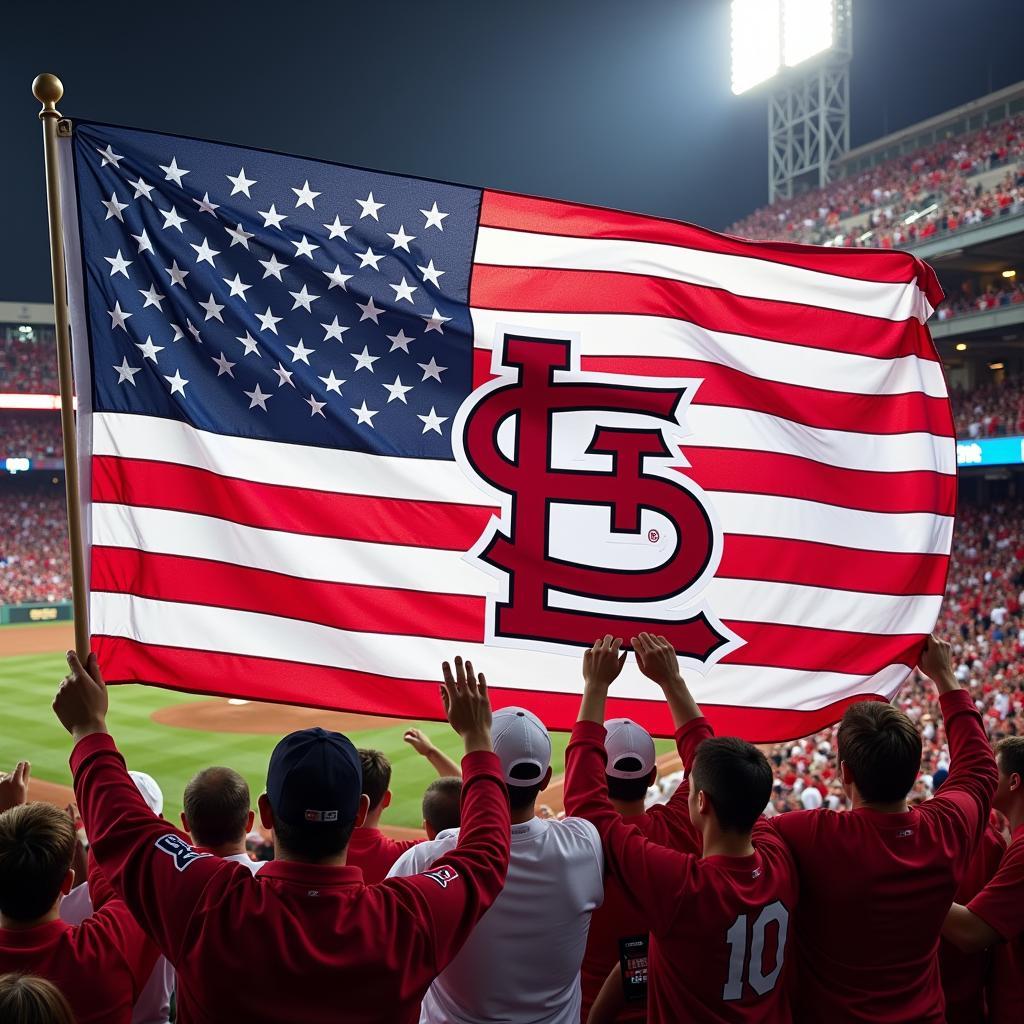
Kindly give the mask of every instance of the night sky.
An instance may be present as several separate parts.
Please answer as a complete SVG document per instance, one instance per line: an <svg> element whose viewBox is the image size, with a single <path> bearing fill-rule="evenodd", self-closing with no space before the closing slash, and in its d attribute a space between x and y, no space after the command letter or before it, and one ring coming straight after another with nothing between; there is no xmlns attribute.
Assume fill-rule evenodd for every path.
<svg viewBox="0 0 1024 1024"><path fill-rule="evenodd" d="M41 71L57 72L66 87L63 114L215 139L466 183L589 202L725 227L767 199L765 97L756 93L734 98L729 91L729 21L727 0L358 0L141 3L140 2L8 3L0 15L0 136L4 141L0 172L5 246L0 257L0 300L50 301L50 291L41 144L30 80ZM855 48L851 87L854 146L1024 78L1024 21L1019 0L854 0Z"/></svg>

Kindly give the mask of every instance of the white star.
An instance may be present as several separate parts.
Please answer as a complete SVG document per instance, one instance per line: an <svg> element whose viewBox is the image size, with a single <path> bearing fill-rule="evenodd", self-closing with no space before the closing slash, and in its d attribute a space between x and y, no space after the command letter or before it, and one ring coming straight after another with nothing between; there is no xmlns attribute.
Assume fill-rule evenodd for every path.
<svg viewBox="0 0 1024 1024"><path fill-rule="evenodd" d="M330 231L329 240L339 236L347 242L347 236L346 232L350 229L351 225L341 225L340 218L336 215L332 224L326 224L322 225Z"/></svg>
<svg viewBox="0 0 1024 1024"><path fill-rule="evenodd" d="M124 322L134 314L120 310L119 302L115 302L115 308L111 311L107 311L110 316L112 321L111 326L112 330L119 327L127 332Z"/></svg>
<svg viewBox="0 0 1024 1024"><path fill-rule="evenodd" d="M434 226L443 232L443 226L442 221L450 214L440 212L435 201L432 206L431 210L420 210L426 219L425 229Z"/></svg>
<svg viewBox="0 0 1024 1024"><path fill-rule="evenodd" d="M221 351L219 358L211 357L213 362L218 366L218 378L225 373L233 378L233 368L236 364L227 360L225 354Z"/></svg>
<svg viewBox="0 0 1024 1024"><path fill-rule="evenodd" d="M215 266L214 261L215 256L220 255L220 251L214 250L210 247L206 238L204 237L201 245L196 245L190 242L190 246L196 251L197 263L207 261L211 267Z"/></svg>
<svg viewBox="0 0 1024 1024"><path fill-rule="evenodd" d="M174 333L172 340L172 342L176 342L179 340L183 340L184 336L184 333L180 327L176 324L170 324Z"/></svg>
<svg viewBox="0 0 1024 1024"><path fill-rule="evenodd" d="M158 361L156 353L163 350L164 346L156 346L153 342L151 336L147 335L146 342L143 344L136 343L136 347L139 348L144 357L150 359L155 363Z"/></svg>
<svg viewBox="0 0 1024 1024"><path fill-rule="evenodd" d="M421 414L416 415L423 421L424 425L422 432L424 434L430 431L435 431L441 436L442 432L439 426L450 417L443 417L437 415L434 407L432 406L429 413L425 415Z"/></svg>
<svg viewBox="0 0 1024 1024"><path fill-rule="evenodd" d="M129 279L129 275L127 269L133 261L125 260L122 256L121 250L119 248L115 257L103 257L111 265L110 276L119 273Z"/></svg>
<svg viewBox="0 0 1024 1024"><path fill-rule="evenodd" d="M313 251L321 247L308 241L307 237L303 234L301 242L291 242L296 249L296 257L304 255L312 259Z"/></svg>
<svg viewBox="0 0 1024 1024"><path fill-rule="evenodd" d="M360 408L352 407L351 411L357 415L357 424L367 424L373 427L372 419L379 411L368 409L364 400Z"/></svg>
<svg viewBox="0 0 1024 1024"><path fill-rule="evenodd" d="M153 191L154 187L145 182L140 176L136 181L129 181L134 190L133 198L137 199L143 196L148 200L152 201L150 193Z"/></svg>
<svg viewBox="0 0 1024 1024"><path fill-rule="evenodd" d="M276 368L273 368L273 372L279 376L279 388L286 384L294 388L295 386L292 380L293 372L288 370L279 362Z"/></svg>
<svg viewBox="0 0 1024 1024"><path fill-rule="evenodd" d="M324 418L326 417L322 410L325 407L326 403L317 401L312 394L305 401L311 406L311 416L319 415Z"/></svg>
<svg viewBox="0 0 1024 1024"><path fill-rule="evenodd" d="M362 314L360 318L360 322L367 319L372 320L375 324L379 325L379 317L383 310L375 306L373 298L370 296L366 304L356 303L357 307L362 310Z"/></svg>
<svg viewBox="0 0 1024 1024"><path fill-rule="evenodd" d="M250 354L255 354L259 357L261 357L258 347L258 342L252 338L248 331L244 336L235 338L244 345L243 356Z"/></svg>
<svg viewBox="0 0 1024 1024"><path fill-rule="evenodd" d="M426 324L426 328L425 333L433 331L443 334L443 324L451 320L451 317L442 316L435 307L431 316L422 316Z"/></svg>
<svg viewBox="0 0 1024 1024"><path fill-rule="evenodd" d="M248 240L255 235L246 231L239 222L235 229L226 228L226 232L232 239L230 248L238 244L249 250Z"/></svg>
<svg viewBox="0 0 1024 1024"><path fill-rule="evenodd" d="M215 204L210 201L208 192L204 192L203 200L193 198L193 202L197 205L200 213L207 213L216 217L215 210L219 208L221 204Z"/></svg>
<svg viewBox="0 0 1024 1024"><path fill-rule="evenodd" d="M441 383L441 374L447 370L447 367L439 366L432 356L428 364L419 363L419 367L424 371L421 383L429 378L433 378Z"/></svg>
<svg viewBox="0 0 1024 1024"><path fill-rule="evenodd" d="M386 204L375 202L372 191L370 191L366 200L357 200L357 202L362 208L360 219L369 216L379 222L378 211Z"/></svg>
<svg viewBox="0 0 1024 1024"><path fill-rule="evenodd" d="M284 318L274 317L268 304L267 311L263 314L255 314L261 323L260 330L269 330L277 334L276 324Z"/></svg>
<svg viewBox="0 0 1024 1024"><path fill-rule="evenodd" d="M140 294L145 298L143 309L152 305L162 312L162 302L165 296L157 291L155 284L152 284L149 290L145 290L139 289Z"/></svg>
<svg viewBox="0 0 1024 1024"><path fill-rule="evenodd" d="M103 200L102 203L107 209L107 216L103 219L108 220L112 217L114 217L123 223L123 217L121 211L127 208L129 204L125 203L123 204L118 201L116 193L112 191L110 200Z"/></svg>
<svg viewBox="0 0 1024 1024"><path fill-rule="evenodd" d="M407 392L413 389L412 386L403 385L400 378L397 374L395 380L392 384L383 383L382 386L389 391L388 403L394 400L399 400L404 404L408 404L405 396Z"/></svg>
<svg viewBox="0 0 1024 1024"><path fill-rule="evenodd" d="M307 179L301 189L294 188L290 189L297 195L296 208L300 206L305 205L311 209L315 209L314 202L315 198L321 195L322 193L310 189L308 180Z"/></svg>
<svg viewBox="0 0 1024 1024"><path fill-rule="evenodd" d="M401 248L408 252L412 252L409 248L408 243L415 239L416 236L407 235L404 230L404 225L401 225L398 233L387 233L389 237L393 240L393 250Z"/></svg>
<svg viewBox="0 0 1024 1024"><path fill-rule="evenodd" d="M397 335L387 336L392 343L391 347L389 351L390 352L400 349L407 354L409 353L408 346L415 338L405 335L404 329L400 329Z"/></svg>
<svg viewBox="0 0 1024 1024"><path fill-rule="evenodd" d="M133 239L136 240L138 247L138 253L140 254L145 251L148 251L155 254L155 251L149 238L147 233L144 229L140 235L132 235Z"/></svg>
<svg viewBox="0 0 1024 1024"><path fill-rule="evenodd" d="M174 181L179 187L183 187L181 177L191 172L188 170L180 169L176 163L176 158L172 156L172 162L168 165L159 165L161 170L165 171L165 180L170 181Z"/></svg>
<svg viewBox="0 0 1024 1024"><path fill-rule="evenodd" d="M186 220L180 216L172 205L168 211L158 210L164 217L163 230L172 227L183 233L181 226Z"/></svg>
<svg viewBox="0 0 1024 1024"><path fill-rule="evenodd" d="M180 371L176 369L175 374L171 376L164 375L164 379L168 381L171 390L170 392L172 396L176 393L178 393L185 397L185 386L190 382L180 376Z"/></svg>
<svg viewBox="0 0 1024 1024"><path fill-rule="evenodd" d="M311 303L317 300L320 296L309 293L306 286L304 284L300 292L288 292L295 299L292 310L302 307L308 312L311 312Z"/></svg>
<svg viewBox="0 0 1024 1024"><path fill-rule="evenodd" d="M342 336L345 331L349 330L349 327L340 325L338 317L336 315L330 324L324 323L320 325L325 331L325 341L334 338L342 342L345 342Z"/></svg>
<svg viewBox="0 0 1024 1024"><path fill-rule="evenodd" d="M186 318L187 331L191 334L195 342L201 344L200 330L193 325L190 319Z"/></svg>
<svg viewBox="0 0 1024 1024"><path fill-rule="evenodd" d="M142 367L136 368L130 367L125 356L121 365L113 367L118 374L118 379L117 383L121 384L127 381L134 386L134 375L141 371Z"/></svg>
<svg viewBox="0 0 1024 1024"><path fill-rule="evenodd" d="M300 361L310 366L308 356L316 350L305 347L302 339L300 338L296 346L286 345L286 347L293 353L292 362Z"/></svg>
<svg viewBox="0 0 1024 1024"><path fill-rule="evenodd" d="M368 348L365 344L362 353L349 353L356 361L355 371L362 369L368 369L372 373L374 372L373 367L373 363L381 357L369 355Z"/></svg>
<svg viewBox="0 0 1024 1024"><path fill-rule="evenodd" d="M185 287L184 278L188 276L191 271L183 270L177 266L176 259L170 268L165 268L166 273L170 276L171 286L178 285Z"/></svg>
<svg viewBox="0 0 1024 1024"><path fill-rule="evenodd" d="M252 199L248 188L257 183L255 179L247 179L245 175L244 167L242 167L237 176L226 175L227 179L232 182L233 187L230 194L244 193L246 197Z"/></svg>
<svg viewBox="0 0 1024 1024"><path fill-rule="evenodd" d="M323 271L324 275L330 280L329 290L335 287L339 287L347 291L346 282L351 279L352 275L343 274L341 270L340 265L336 264L334 271Z"/></svg>
<svg viewBox="0 0 1024 1024"><path fill-rule="evenodd" d="M124 158L123 155L114 154L109 143L105 150L100 149L96 147L96 151L102 155L101 168L111 163L115 168L119 166L119 162Z"/></svg>
<svg viewBox="0 0 1024 1024"><path fill-rule="evenodd" d="M325 385L328 392L333 392L341 394L341 386L346 382L345 379L340 379L336 378L332 369L327 377L318 377Z"/></svg>
<svg viewBox="0 0 1024 1024"><path fill-rule="evenodd" d="M257 383L254 390L250 392L242 392L251 399L249 410L259 406L263 411L267 411L266 402L270 397L273 397L271 393L262 393L259 384Z"/></svg>
<svg viewBox="0 0 1024 1024"><path fill-rule="evenodd" d="M273 227L279 229L282 221L287 219L287 215L281 215L276 212L276 207L273 203L267 211L258 211L260 215L264 218L264 227Z"/></svg>
<svg viewBox="0 0 1024 1024"><path fill-rule="evenodd" d="M224 309L224 304L217 304L211 291L209 298L206 302L200 302L199 306L204 309L206 313L204 321L213 318L223 323L223 318L220 311Z"/></svg>
<svg viewBox="0 0 1024 1024"><path fill-rule="evenodd" d="M438 278L447 272L439 270L434 267L432 258L426 266L417 266L417 269L421 272L422 278L425 282L428 281L438 288L440 287Z"/></svg>
<svg viewBox="0 0 1024 1024"><path fill-rule="evenodd" d="M374 254L372 247L368 247L365 252L359 252L355 253L360 259L360 269L372 264L373 270L379 270L378 263L384 258L384 254L378 255Z"/></svg>
<svg viewBox="0 0 1024 1024"><path fill-rule="evenodd" d="M279 281L283 281L281 275L281 271L289 266L278 261L275 254L271 253L271 259L266 261L262 260L257 261L266 269L262 279L272 276L276 277Z"/></svg>
<svg viewBox="0 0 1024 1024"><path fill-rule="evenodd" d="M412 293L418 290L416 286L412 286L408 284L404 275L400 284L388 284L395 292L395 302L403 300L413 303Z"/></svg>
<svg viewBox="0 0 1024 1024"><path fill-rule="evenodd" d="M245 291L253 287L241 281L239 274L236 273L235 277L232 279L223 278L222 280L229 286L231 297L241 297L245 302Z"/></svg>

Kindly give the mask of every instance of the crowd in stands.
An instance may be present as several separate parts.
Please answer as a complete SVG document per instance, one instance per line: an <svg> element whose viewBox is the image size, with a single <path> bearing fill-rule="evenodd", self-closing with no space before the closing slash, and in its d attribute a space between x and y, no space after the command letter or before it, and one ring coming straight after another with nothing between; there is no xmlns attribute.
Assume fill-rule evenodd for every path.
<svg viewBox="0 0 1024 1024"><path fill-rule="evenodd" d="M48 476L43 479L23 479L7 482L0 489L0 604L66 600L70 598L70 570L67 535L66 506L62 487L54 485Z"/></svg>
<svg viewBox="0 0 1024 1024"><path fill-rule="evenodd" d="M990 381L970 390L950 389L956 425L957 436L962 439L973 439L1024 434L1024 387L1019 377L1008 376L998 382Z"/></svg>
<svg viewBox="0 0 1024 1024"><path fill-rule="evenodd" d="M61 458L63 454L60 415L56 411L25 412L0 411L0 458L4 459L13 457L34 459L49 458Z"/></svg>
<svg viewBox="0 0 1024 1024"><path fill-rule="evenodd" d="M17 326L0 328L0 392L47 394L56 394L59 389L57 378L55 342L53 327L37 326L30 329L30 333L23 333Z"/></svg>
<svg viewBox="0 0 1024 1024"><path fill-rule="evenodd" d="M732 226L730 232L747 238L857 247L896 248L1005 216L1024 213L1024 114L965 135L955 136L912 153L879 164L863 172L761 208ZM1007 168L998 181L986 188L974 178L981 172L1003 167Z"/></svg>
<svg viewBox="0 0 1024 1024"><path fill-rule="evenodd" d="M977 312L984 312L1024 303L1024 281L1002 279L978 291L972 288L965 288L962 294L948 295L936 312L937 320L942 321Z"/></svg>

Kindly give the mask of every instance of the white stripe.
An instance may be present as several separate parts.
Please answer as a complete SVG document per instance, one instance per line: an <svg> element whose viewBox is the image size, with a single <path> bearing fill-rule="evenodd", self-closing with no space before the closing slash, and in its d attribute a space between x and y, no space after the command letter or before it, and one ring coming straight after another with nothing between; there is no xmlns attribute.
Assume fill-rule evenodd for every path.
<svg viewBox="0 0 1024 1024"><path fill-rule="evenodd" d="M783 301L900 321L913 317L924 323L934 310L916 283L883 283L838 276L760 259L693 249L660 243L541 234L480 226L473 262L489 265L620 272L670 279L729 291L733 294L768 300Z"/></svg>
<svg viewBox="0 0 1024 1024"><path fill-rule="evenodd" d="M721 522L725 533L775 537L816 542L849 548L890 552L945 555L950 552L954 522L953 517L926 513L880 513L837 507L803 499L731 492L707 491L707 495Z"/></svg>
<svg viewBox="0 0 1024 1024"><path fill-rule="evenodd" d="M593 314L521 312L472 308L476 348L491 349L498 333L510 329L534 330L580 336L582 355L609 357L654 357L699 360L726 366L764 380L868 396L921 392L932 397L947 397L947 391L940 363L913 355L884 359L783 343L735 334L708 330L687 321L672 318L623 314Z"/></svg>
<svg viewBox="0 0 1024 1024"><path fill-rule="evenodd" d="M686 412L686 423L691 433L683 441L684 456L687 446L714 448L737 448L793 455L838 468L894 473L916 471L937 472L950 475L956 474L956 446L954 437L944 437L924 432L909 432L893 435L869 434L812 427L762 412L713 406L691 405Z"/></svg>
<svg viewBox="0 0 1024 1024"><path fill-rule="evenodd" d="M349 494L478 505L490 504L483 491L470 481L452 460L406 458L232 436L201 430L180 421L122 413L98 412L94 416L93 454L175 463L249 481Z"/></svg>
<svg viewBox="0 0 1024 1024"><path fill-rule="evenodd" d="M548 692L580 693L580 658L463 643L417 637L363 633L251 612L160 601L121 594L95 593L91 598L93 634L123 637L144 643L284 660L369 672L399 678L434 680L440 662L458 652L485 670L495 686L535 691L540 679ZM892 665L873 676L719 664L703 678L692 676L693 695L701 702L778 708L780 694L785 693L785 708L811 711L854 693L893 693L909 672L904 665ZM613 695L663 701L663 695L655 685L640 675L631 658L613 688Z"/></svg>

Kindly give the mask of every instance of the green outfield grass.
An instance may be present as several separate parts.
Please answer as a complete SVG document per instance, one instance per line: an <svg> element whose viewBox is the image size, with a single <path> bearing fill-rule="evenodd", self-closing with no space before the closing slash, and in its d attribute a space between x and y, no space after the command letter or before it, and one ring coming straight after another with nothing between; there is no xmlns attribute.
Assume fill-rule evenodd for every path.
<svg viewBox="0 0 1024 1024"><path fill-rule="evenodd" d="M227 764L242 773L248 780L254 797L264 789L267 760L278 736L254 734L216 733L165 726L151 720L150 715L159 708L204 698L138 685L122 685L111 688L109 727L131 768L148 772L159 781L166 799L165 815L177 821L184 786L195 770L213 764ZM71 742L53 715L50 705L57 685L67 670L62 653L0 658L0 765L7 771L18 759L29 758L36 778L69 785L71 781L67 763ZM415 827L421 824L420 803L424 788L435 775L430 766L400 739L405 726L398 723L392 728L372 729L352 734L353 741L360 747L374 747L385 752L394 765L393 802L383 818L386 824ZM460 741L444 723L417 723L441 749L458 760ZM555 774L563 772L566 733L552 733ZM672 744L659 741L659 751L669 750Z"/></svg>

